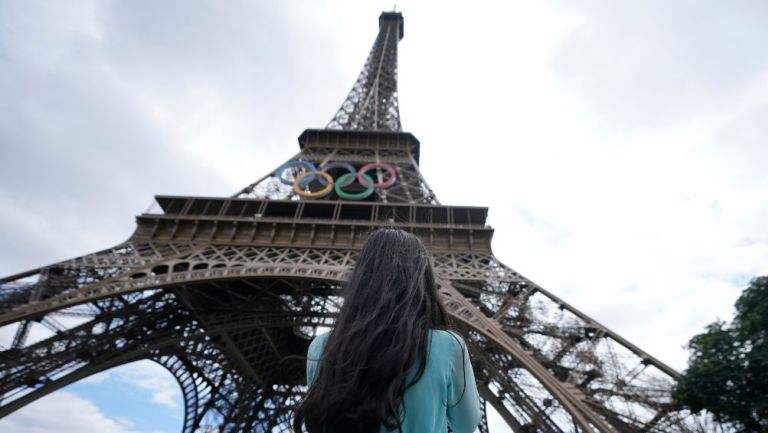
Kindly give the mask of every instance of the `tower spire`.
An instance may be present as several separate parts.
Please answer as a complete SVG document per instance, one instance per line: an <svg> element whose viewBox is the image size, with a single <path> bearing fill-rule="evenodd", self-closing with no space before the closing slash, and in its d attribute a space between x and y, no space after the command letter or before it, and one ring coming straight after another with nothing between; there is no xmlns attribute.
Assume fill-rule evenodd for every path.
<svg viewBox="0 0 768 433"><path fill-rule="evenodd" d="M401 131L397 93L397 44L403 36L404 22L401 12L382 12L379 18L379 32L367 59L356 81L347 97L333 118L325 128L329 129L379 131Z"/></svg>

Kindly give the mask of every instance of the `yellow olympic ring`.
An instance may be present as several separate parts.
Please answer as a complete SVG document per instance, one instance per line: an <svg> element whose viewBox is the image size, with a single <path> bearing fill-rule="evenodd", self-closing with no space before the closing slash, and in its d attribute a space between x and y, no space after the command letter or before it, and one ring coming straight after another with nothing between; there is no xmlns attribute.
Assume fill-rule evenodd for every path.
<svg viewBox="0 0 768 433"><path fill-rule="evenodd" d="M297 176L294 180L293 189L297 193L302 196L311 198L320 197L325 195L330 192L334 185L334 180L331 175L324 171L317 171L317 174L321 176L327 180L326 186L322 189L318 191L314 192L307 192L301 189L300 183L302 179L313 174L311 171L305 171Z"/></svg>

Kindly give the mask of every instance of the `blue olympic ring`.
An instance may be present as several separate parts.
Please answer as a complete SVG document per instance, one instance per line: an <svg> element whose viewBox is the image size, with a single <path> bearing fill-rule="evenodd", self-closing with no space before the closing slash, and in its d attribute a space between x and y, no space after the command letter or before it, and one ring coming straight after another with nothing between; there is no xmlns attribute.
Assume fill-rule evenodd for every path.
<svg viewBox="0 0 768 433"><path fill-rule="evenodd" d="M317 170L316 166L312 163L308 161L299 159L299 160L288 161L279 167L276 171L277 177L284 185L294 186L294 180L285 178L284 175L288 168L295 166L301 165L305 165L313 173L302 180L302 184L305 184L315 179L317 175Z"/></svg>

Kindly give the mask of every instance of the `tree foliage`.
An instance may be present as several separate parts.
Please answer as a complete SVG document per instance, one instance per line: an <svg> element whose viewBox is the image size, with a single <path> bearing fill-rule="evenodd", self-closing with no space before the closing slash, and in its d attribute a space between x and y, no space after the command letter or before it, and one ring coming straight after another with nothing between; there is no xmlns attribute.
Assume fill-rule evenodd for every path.
<svg viewBox="0 0 768 433"><path fill-rule="evenodd" d="M693 337L688 344L690 352L689 367L678 382L674 395L677 403L694 412L706 410L712 413L718 421L731 424L737 432L768 432L768 276L754 278L735 303L736 313L731 325L719 320L710 324L703 333Z"/></svg>

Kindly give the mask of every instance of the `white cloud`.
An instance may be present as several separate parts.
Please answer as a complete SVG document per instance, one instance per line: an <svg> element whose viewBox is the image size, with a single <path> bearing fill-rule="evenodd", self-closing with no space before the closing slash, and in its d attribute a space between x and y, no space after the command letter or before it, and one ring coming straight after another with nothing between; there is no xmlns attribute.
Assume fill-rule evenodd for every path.
<svg viewBox="0 0 768 433"><path fill-rule="evenodd" d="M134 433L137 417L143 417L141 425L151 425L153 419L137 413L126 413L114 418L107 417L93 401L65 389L44 397L17 411L0 421L0 431L12 433L30 433L46 431L60 431L64 433L82 428L84 433L92 431L115 432ZM180 421L183 411L183 405L180 389L174 377L163 367L153 361L139 361L95 374L78 382L89 386L78 391L87 397L91 391L96 395L105 390L123 389L128 390L132 387L142 391L140 400L166 408L161 416L167 419L168 414ZM71 419L61 416L69 411L77 411L78 415ZM107 406L103 406L107 411L123 409ZM136 392L125 394L136 396ZM37 416L44 411L45 415Z"/></svg>
<svg viewBox="0 0 768 433"><path fill-rule="evenodd" d="M128 384L150 392L152 402L173 409L177 409L183 405L180 388L175 378L163 366L151 361L139 361L110 370L116 377Z"/></svg>
<svg viewBox="0 0 768 433"><path fill-rule="evenodd" d="M100 384L111 378L110 372L106 371L104 372L96 373L80 381L80 383L89 384Z"/></svg>
<svg viewBox="0 0 768 433"><path fill-rule="evenodd" d="M733 302L751 277L768 273L768 199L768 177L764 173L768 134L763 120L768 102L768 69L755 50L766 50L751 35L766 31L755 16L765 16L765 9L720 4L707 8L646 2L642 5L546 5L531 12L515 2L494 10L493 17L486 17L489 5L457 10L447 7L436 13L438 23L414 20L432 13L405 11L407 35L403 43L402 83L411 83L403 97L416 98L403 105L404 125L422 140L422 171L443 203L488 206L495 232L493 246L497 255L507 264L679 370L685 367L687 352L681 347L715 317L730 318ZM727 41L712 48L717 52L727 50L739 70L724 65L705 49L711 41ZM685 21L685 32L676 27L679 18L694 9L697 20ZM671 91L687 77L695 81L680 92ZM424 37L433 45L416 48L417 54L407 54ZM427 62L419 55L434 46ZM461 22L461 32L444 30ZM428 27L428 36L413 27L421 25ZM631 45L638 40L645 44L640 51Z"/></svg>
<svg viewBox="0 0 768 433"><path fill-rule="evenodd" d="M67 391L58 391L21 409L12 416L0 420L0 430L6 433L48 433L52 432L63 433L136 433L130 421L112 419L104 415L94 403L75 394Z"/></svg>

